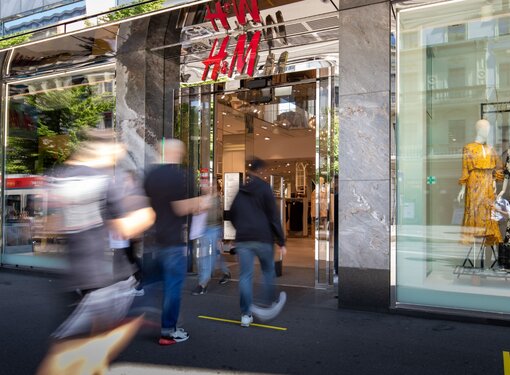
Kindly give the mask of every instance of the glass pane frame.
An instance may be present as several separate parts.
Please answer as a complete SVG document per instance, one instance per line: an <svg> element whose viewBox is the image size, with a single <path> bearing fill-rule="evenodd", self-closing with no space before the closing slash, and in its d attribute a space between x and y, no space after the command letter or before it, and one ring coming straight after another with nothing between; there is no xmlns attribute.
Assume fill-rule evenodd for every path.
<svg viewBox="0 0 510 375"><path fill-rule="evenodd" d="M2 264L16 266L60 270L66 267L63 238L48 232L48 228L52 219L49 197L45 184L51 180L51 176L66 159L79 142L79 130L91 126L115 128L115 67L113 63L91 68L21 80L10 80L2 85L3 97L2 172L4 176L2 194ZM7 196L20 195L20 210L9 209L9 200ZM30 196L41 196L41 207L29 207L31 202ZM16 136L26 142L18 142L20 147L17 153L9 144ZM20 109L15 112L14 102ZM87 106L86 111L79 106Z"/></svg>
<svg viewBox="0 0 510 375"><path fill-rule="evenodd" d="M497 271L497 246L480 248L480 242L469 255L475 264L472 268L467 260L470 247L462 243L464 217L467 211L462 203L457 202L464 146L475 140L475 122L483 117L492 124L487 143L500 159L504 159L504 152L508 147L508 118L505 105L507 95L498 70L502 63L507 63L506 58L497 51L504 42L507 32L498 32L502 19L508 19L508 11L498 2L485 7L476 1L460 2L445 2L420 6L397 5L397 86L395 203L396 221L396 245L392 252L392 303L394 307L456 310L463 314L498 314L510 312L504 301L509 297L504 287L507 275ZM452 41L448 39L448 25L466 24L465 39ZM442 127L438 125L437 119L441 106L450 105L452 115L441 117ZM466 70L460 72L461 64L452 64L453 59L463 59L475 63L475 69L465 64ZM487 54L468 45L475 41L486 48ZM452 50L456 43L455 57L446 55L448 46ZM496 179L496 194L502 190L501 180ZM442 271L443 281L431 280ZM420 55L413 63L410 59L411 54ZM504 238L504 225L499 228ZM462 107L462 102L469 104L469 108ZM448 228L441 231L439 223ZM442 205L440 195L446 197ZM443 132L442 141L437 137ZM416 72L409 69L412 64ZM479 271L483 261L484 267Z"/></svg>

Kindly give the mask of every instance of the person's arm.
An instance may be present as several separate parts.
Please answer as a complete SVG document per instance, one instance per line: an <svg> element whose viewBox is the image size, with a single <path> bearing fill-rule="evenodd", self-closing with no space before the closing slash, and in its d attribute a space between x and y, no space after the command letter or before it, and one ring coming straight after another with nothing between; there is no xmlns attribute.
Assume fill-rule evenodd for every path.
<svg viewBox="0 0 510 375"><path fill-rule="evenodd" d="M179 216L183 216L200 213L209 209L211 205L210 198L211 198L210 194L198 197L190 198L171 202L171 206L175 213Z"/></svg>
<svg viewBox="0 0 510 375"><path fill-rule="evenodd" d="M458 194L457 199L458 202L460 203L464 200L466 188L466 184L469 177L469 172L467 164L467 150L465 146L463 150L462 167L462 174L460 179L459 180L459 184L461 185L461 189Z"/></svg>
<svg viewBox="0 0 510 375"><path fill-rule="evenodd" d="M152 226L155 220L156 216L154 210L150 207L145 207L128 213L126 216L119 218L110 220L110 224L116 233L117 233L123 238L129 239L140 235Z"/></svg>
<svg viewBox="0 0 510 375"><path fill-rule="evenodd" d="M503 182L502 190L500 192L497 197L499 199L503 198L502 197L505 193L507 189L508 182L508 178L505 178Z"/></svg>

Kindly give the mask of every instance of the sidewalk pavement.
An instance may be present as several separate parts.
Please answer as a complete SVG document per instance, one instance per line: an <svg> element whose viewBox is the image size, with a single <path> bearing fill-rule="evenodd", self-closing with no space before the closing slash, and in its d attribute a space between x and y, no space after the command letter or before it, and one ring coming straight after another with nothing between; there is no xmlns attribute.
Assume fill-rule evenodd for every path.
<svg viewBox="0 0 510 375"><path fill-rule="evenodd" d="M135 312L145 311L148 323L112 365L110 374L274 374L353 374L357 375L406 374L450 374L505 374L503 364L503 351L510 350L510 327L419 318L387 313L364 312L338 309L333 292L306 288L283 287L288 295L287 305L280 316L266 324L287 330L253 326L244 329L236 323L206 319L202 317L240 320L237 285L235 281L223 286L212 280L207 295L193 296L189 293L196 284L196 276L190 276L185 284L180 324L192 335L188 341L165 347L158 346L159 320L158 313L160 305L151 305L151 291L144 297L136 297ZM0 329L0 373L6 375L33 374L46 351L49 334L64 318L55 301L61 280L46 274L0 269L0 298L1 302ZM159 287L152 291L158 294Z"/></svg>

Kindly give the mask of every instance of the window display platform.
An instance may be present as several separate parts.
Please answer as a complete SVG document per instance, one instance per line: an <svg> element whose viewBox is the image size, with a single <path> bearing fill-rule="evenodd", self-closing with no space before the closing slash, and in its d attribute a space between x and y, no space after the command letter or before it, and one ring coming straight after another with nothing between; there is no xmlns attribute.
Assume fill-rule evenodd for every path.
<svg viewBox="0 0 510 375"><path fill-rule="evenodd" d="M492 268L488 269L482 268L477 268L460 266L456 266L453 272L458 278L465 275L470 276L477 276L486 278L490 278L505 279L506 282L510 277L510 270L503 269L499 268Z"/></svg>

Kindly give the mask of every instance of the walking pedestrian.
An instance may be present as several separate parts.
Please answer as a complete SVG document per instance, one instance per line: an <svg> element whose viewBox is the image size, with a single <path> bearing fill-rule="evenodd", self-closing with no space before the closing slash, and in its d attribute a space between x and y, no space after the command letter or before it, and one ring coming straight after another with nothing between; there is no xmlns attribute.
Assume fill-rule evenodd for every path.
<svg viewBox="0 0 510 375"><path fill-rule="evenodd" d="M202 188L202 194L211 194L211 207L206 213L205 229L199 239L198 254L198 284L192 292L193 295L201 295L206 293L208 285L217 265L218 265L222 272L222 277L219 282L221 285L227 283L231 278L230 272L224 261L220 251L223 234L223 211L221 203L220 194L218 188L211 192L211 187L207 186Z"/></svg>
<svg viewBox="0 0 510 375"><path fill-rule="evenodd" d="M183 328L177 327L180 309L183 282L187 271L187 234L186 225L188 216L208 209L208 196L188 198L187 190L189 177L182 165L185 154L185 144L177 139L165 139L162 149L162 162L148 173L144 184L146 193L151 200L151 204L156 214L155 230L158 247L157 260L163 274L163 305L162 309L160 345L170 345L187 340L190 336Z"/></svg>
<svg viewBox="0 0 510 375"><path fill-rule="evenodd" d="M112 257L109 253L108 233L109 227L126 239L139 235L153 224L155 215L144 194L123 189L123 172L114 167L118 159L125 154L124 146L115 142L114 133L110 131L93 130L86 133L87 138L65 164L51 191L54 202L59 202L55 208L62 219L59 231L67 240L67 251L69 268L67 274L69 293L75 308L69 316L52 335L53 342L38 371L40 375L55 374L103 373L112 359L127 345L142 323L142 317L126 322L124 320L133 299L132 289L135 284L132 266L126 261L113 273Z"/></svg>
<svg viewBox="0 0 510 375"><path fill-rule="evenodd" d="M115 275L122 271L123 266L126 262L126 260L133 266L134 270L133 275L136 281L136 285L133 289L133 294L136 296L143 296L145 293L142 283L142 262L143 254L141 254L141 237L128 239L124 238L112 228L109 230L109 239L110 247L113 251L113 261L114 275ZM125 190L121 194L127 194L130 192L139 192L143 190L137 180L135 170L129 170L121 176L123 178L122 185L119 187Z"/></svg>
<svg viewBox="0 0 510 375"><path fill-rule="evenodd" d="M280 313L286 301L286 294L282 291L277 299L275 292L274 280L275 276L274 257L274 241L278 244L282 257L286 254L285 239L278 211L271 187L257 175L266 164L260 159L255 159L249 163L248 174L248 182L240 187L230 209L230 219L236 230L235 242L240 265L240 279L239 284L240 292L241 326L248 327L253 321L253 315L263 321L272 319ZM252 286L254 262L255 256L259 259L264 281L264 306L253 305L253 295Z"/></svg>

